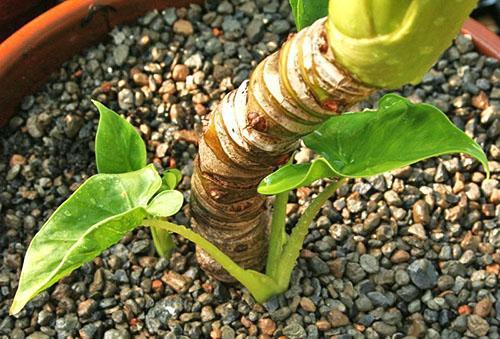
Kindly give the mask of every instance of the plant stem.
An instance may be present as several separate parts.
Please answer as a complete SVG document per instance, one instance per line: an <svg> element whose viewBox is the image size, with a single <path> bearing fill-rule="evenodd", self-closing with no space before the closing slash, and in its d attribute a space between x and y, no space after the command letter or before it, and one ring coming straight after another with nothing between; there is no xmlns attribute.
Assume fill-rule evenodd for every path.
<svg viewBox="0 0 500 339"><path fill-rule="evenodd" d="M237 264L229 257L208 241L198 234L183 226L178 225L159 219L147 219L143 221L143 225L155 228L159 228L169 232L176 233L193 242L204 250L220 264L235 278L246 287L255 298L257 302L262 302L277 294L282 292L273 279L259 272L251 270L245 270Z"/></svg>
<svg viewBox="0 0 500 339"><path fill-rule="evenodd" d="M286 208L288 200L288 191L276 195L273 208L271 230L266 268L266 275L274 279L276 276L280 261L280 259L287 236L285 231L286 217Z"/></svg>
<svg viewBox="0 0 500 339"><path fill-rule="evenodd" d="M328 185L311 203L300 218L293 230L283 250L276 278L276 282L281 289L287 289L290 281L290 277L303 245L304 240L308 232L308 228L316 215L323 205L335 192L345 180L345 178L341 178L336 181Z"/></svg>

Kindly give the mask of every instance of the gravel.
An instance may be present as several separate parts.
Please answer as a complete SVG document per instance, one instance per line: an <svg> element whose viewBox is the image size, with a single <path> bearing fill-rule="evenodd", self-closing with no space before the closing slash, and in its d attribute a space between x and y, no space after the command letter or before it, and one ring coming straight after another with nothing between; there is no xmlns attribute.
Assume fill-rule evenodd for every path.
<svg viewBox="0 0 500 339"><path fill-rule="evenodd" d="M178 247L169 261L156 256L148 229L139 229L31 301L16 317L6 314L16 289L23 257L30 240L50 214L96 170L93 149L98 116L89 99L96 98L128 118L146 140L149 159L161 170L178 165L184 176L179 187L188 197L197 137L207 119L207 114L223 95L246 79L259 60L276 50L293 27L287 0L209 1L204 5L148 13L134 24L113 29L110 40L75 56L56 72L42 90L25 98L16 116L0 132L0 251L0 338L127 338L152 336L170 338L244 338L249 337L328 338L475 337L500 338L500 291L497 287L500 271L500 189L498 181L500 153L500 72L498 62L477 53L469 37L459 36L419 86L406 86L399 91L415 102L427 102L442 108L452 121L481 144L488 156L492 173L489 179L476 161L463 155L444 156L375 177L351 180L339 189L337 196L325 204L310 230L287 292L260 305L240 286L222 284L208 278L196 265L193 245L177 236ZM321 180L290 195L287 222L292 227L308 202L325 184ZM297 162L309 162L315 155L303 146L296 155ZM175 216L176 223L189 225L187 207ZM372 99L357 106L356 110L373 106Z"/></svg>

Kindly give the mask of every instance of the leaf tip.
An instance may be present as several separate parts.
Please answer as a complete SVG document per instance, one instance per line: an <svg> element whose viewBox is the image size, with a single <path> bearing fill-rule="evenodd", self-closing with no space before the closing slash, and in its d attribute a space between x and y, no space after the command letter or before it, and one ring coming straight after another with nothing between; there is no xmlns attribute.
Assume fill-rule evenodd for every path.
<svg viewBox="0 0 500 339"><path fill-rule="evenodd" d="M9 315L12 316L20 312L26 303L19 303L15 296L14 299L9 309Z"/></svg>

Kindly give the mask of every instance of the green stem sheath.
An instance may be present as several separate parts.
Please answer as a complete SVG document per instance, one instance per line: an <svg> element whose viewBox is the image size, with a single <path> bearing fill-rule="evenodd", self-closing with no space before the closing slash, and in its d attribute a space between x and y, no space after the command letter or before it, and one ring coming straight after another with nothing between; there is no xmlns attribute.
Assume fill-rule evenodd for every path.
<svg viewBox="0 0 500 339"><path fill-rule="evenodd" d="M228 256L221 251L215 246L198 234L191 230L183 226L178 225L159 219L147 219L142 222L146 226L162 229L166 231L178 234L200 246L204 250L218 262L235 278L246 287L255 298L257 302L262 302L277 294L282 292L278 287L274 280L267 276L259 272L251 270L245 270L237 264Z"/></svg>
<svg viewBox="0 0 500 339"><path fill-rule="evenodd" d="M288 196L289 190L276 195L273 210L268 254L266 266L266 275L267 275L275 280L280 262L280 258L282 254L283 248L287 240L287 235L285 230L286 218L286 208L288 200Z"/></svg>
<svg viewBox="0 0 500 339"><path fill-rule="evenodd" d="M151 232L154 245L155 249L159 256L166 258L169 258L172 251L176 246L173 240L171 233L160 228L155 227L151 227Z"/></svg>
<svg viewBox="0 0 500 339"><path fill-rule="evenodd" d="M276 278L276 282L281 289L287 289L289 285L292 271L299 256L303 245L304 240L308 232L309 226L323 205L335 192L344 182L346 178L341 178L327 186L311 203L300 218L293 230L283 250L280 261Z"/></svg>

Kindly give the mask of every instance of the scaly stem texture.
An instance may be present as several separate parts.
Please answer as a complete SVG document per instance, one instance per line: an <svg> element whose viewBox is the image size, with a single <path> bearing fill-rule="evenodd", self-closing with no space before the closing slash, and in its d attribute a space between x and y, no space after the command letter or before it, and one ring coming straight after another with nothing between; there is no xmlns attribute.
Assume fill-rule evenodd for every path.
<svg viewBox="0 0 500 339"><path fill-rule="evenodd" d="M286 162L291 153L297 146L297 140L302 136L311 132L327 119L344 111L353 104L364 99L375 90L371 87L365 86L338 67L326 40L325 19L321 19L309 27L302 30L286 42L280 51L269 56L258 65L250 79L225 97L211 115L210 122L201 140L192 179L191 210L195 230L245 268L262 269L266 256L269 220L264 197L259 195L256 190L257 184L277 166ZM200 264L209 274L223 281L233 280L220 266L199 248L196 255Z"/></svg>

